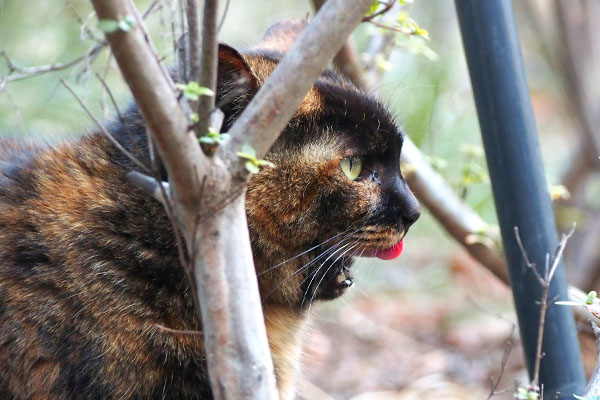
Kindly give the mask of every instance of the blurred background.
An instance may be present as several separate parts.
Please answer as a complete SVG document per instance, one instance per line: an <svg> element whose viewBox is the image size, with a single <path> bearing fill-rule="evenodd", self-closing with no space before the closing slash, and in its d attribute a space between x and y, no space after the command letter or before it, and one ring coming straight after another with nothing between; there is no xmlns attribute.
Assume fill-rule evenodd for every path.
<svg viewBox="0 0 600 400"><path fill-rule="evenodd" d="M307 331L300 395L306 399L484 399L491 395L490 382L503 372L496 399L513 398L516 384L527 384L510 290L450 237L427 209L407 237L403 256L394 261L361 260L356 268L356 283L347 296L311 309L312 325ZM593 0L524 0L514 4L549 187L554 202L559 232L565 231L576 221L578 229L568 245L565 262L570 283L586 291L600 288L600 178L600 123L599 80L600 32L595 22L600 16L600 3ZM357 51L359 66L368 78L366 90L381 97L431 165L461 200L465 201L488 226L478 239L500 254L494 208L471 90L453 3L434 0L399 1L388 13L374 20L380 25L363 23L351 39ZM108 49L100 45L103 37L87 0L0 0L0 133L52 141L80 135L93 129L92 121L60 82L61 77L71 84L97 118L110 120L116 114L98 76L107 81L121 108L131 99ZM301 18L314 13L312 3L306 0L230 0L219 40L241 49L253 46L270 24L284 18ZM148 11L146 20L159 53L167 65L174 63L174 41L181 33L179 0L135 1L141 12ZM582 321L582 349L589 369L595 361L595 347ZM408 175L412 166L403 165Z"/></svg>

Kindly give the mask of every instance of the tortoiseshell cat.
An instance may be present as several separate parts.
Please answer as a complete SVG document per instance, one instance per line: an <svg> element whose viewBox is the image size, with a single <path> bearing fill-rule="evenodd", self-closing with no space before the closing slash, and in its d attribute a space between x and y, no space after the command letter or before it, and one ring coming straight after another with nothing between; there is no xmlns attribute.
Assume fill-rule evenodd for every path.
<svg viewBox="0 0 600 400"><path fill-rule="evenodd" d="M211 399L201 336L164 331L158 325L178 330L201 330L179 260L173 233L161 205L124 177L134 166L100 133L91 133L80 139L53 146L32 145L18 140L0 140L0 399ZM248 221L267 329L282 400L292 399L301 343L302 330L309 305L316 300L332 299L342 294L353 282L350 268L356 255L392 258L401 253L404 234L419 215L419 206L400 173L398 164L403 137L386 108L332 71L326 71L313 87L266 158L277 166L264 169L250 180L246 202ZM261 46L241 54L228 46L220 46L218 101L225 100L241 74L250 80L246 88L222 107L226 115L225 131L272 71L303 24L287 22L269 29ZM132 153L147 152L144 123L134 105L123 121L113 123L109 131Z"/></svg>

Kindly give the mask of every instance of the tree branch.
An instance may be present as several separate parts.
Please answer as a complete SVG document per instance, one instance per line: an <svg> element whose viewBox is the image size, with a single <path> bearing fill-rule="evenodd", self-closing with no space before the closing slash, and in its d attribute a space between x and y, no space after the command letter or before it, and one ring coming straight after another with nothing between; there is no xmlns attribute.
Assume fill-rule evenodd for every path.
<svg viewBox="0 0 600 400"><path fill-rule="evenodd" d="M220 152L228 165L235 166L237 175L246 176L246 172L242 162L235 156L235 152L240 150L244 144L248 144L255 149L257 156L262 158L283 129L314 82L344 43L346 39L357 25L372 2L368 0L329 0L323 6L314 19L302 33L291 50L283 59L239 118L229 131L231 138L231 153Z"/></svg>
<svg viewBox="0 0 600 400"><path fill-rule="evenodd" d="M199 188L188 183L195 181L199 170L203 169L206 163L205 158L198 145L190 145L195 138L189 134L187 119L177 100L172 81L165 73L150 45L141 19L136 17L137 25L128 32L119 31L107 34L106 36L125 80L129 86L149 129L154 135L155 143L169 175L173 197L176 202L187 205L197 202L199 198ZM131 1L101 0L92 0L98 18L116 20L128 15L138 16Z"/></svg>
<svg viewBox="0 0 600 400"><path fill-rule="evenodd" d="M537 340L536 357L532 379L528 391L536 391L540 394L539 379L540 366L543 355L542 351L543 337L545 326L545 317L549 303L548 298L551 282L562 257L566 244L573 234L575 230L574 226L567 234L563 234L553 257L552 265L550 265L549 254L547 254L543 277L538 271L535 264L530 262L520 237L518 227L514 227L515 237L527 268L531 269L534 273L542 289L542 294L540 304L540 309L538 335Z"/></svg>
<svg viewBox="0 0 600 400"><path fill-rule="evenodd" d="M492 236L491 244L470 240L473 236L491 235L488 229L488 224L476 213L467 206L453 191L442 176L438 174L424 158L423 154L406 135L401 155L401 162L409 167L409 171L405 173L406 180L418 199L424 204L448 233L457 241L478 261L487 268L502 281L508 284L509 280L507 267L502 252L492 243L498 240ZM357 54L352 48L351 43L347 42L336 56L336 65L340 71L360 71L360 65ZM363 90L369 90L369 85L361 74L354 78L350 74L351 79L356 86ZM324 4L324 0L313 0L313 4L317 10Z"/></svg>
<svg viewBox="0 0 600 400"><path fill-rule="evenodd" d="M157 59L142 22L131 0L92 0L99 18L117 20L130 14L136 17L137 25L127 32L110 33L106 35L120 68L137 102L169 175L169 186L175 216L185 239L194 274L192 286L196 288L201 314L207 360L215 399L244 399L257 400L277 398L272 364L270 358L248 233L245 213L244 196L248 173L235 154L247 142L254 147L259 158L265 154L319 75L362 17L372 0L330 0L301 36L295 47L284 59L229 132L232 138L229 146L219 146L217 155L209 159L203 155L195 137L188 129L187 118L176 98L172 83ZM211 109L202 110L202 114L210 114ZM207 9L206 13L211 14L215 9Z"/></svg>
<svg viewBox="0 0 600 400"><path fill-rule="evenodd" d="M218 55L217 24L218 0L205 0L204 5L201 46L202 54L200 61L199 69L191 68L191 80L197 81L200 85L208 88L216 93L216 84ZM200 116L208 110L212 110L215 105L215 96L200 96L197 107L197 112ZM199 137L206 135L210 123L208 118L200 118L195 127L196 136ZM192 62L198 62L191 57L194 55L193 37L194 33L190 28L190 54ZM190 22L190 10L188 9L188 27ZM188 0L188 7L191 3L195 3L195 0Z"/></svg>

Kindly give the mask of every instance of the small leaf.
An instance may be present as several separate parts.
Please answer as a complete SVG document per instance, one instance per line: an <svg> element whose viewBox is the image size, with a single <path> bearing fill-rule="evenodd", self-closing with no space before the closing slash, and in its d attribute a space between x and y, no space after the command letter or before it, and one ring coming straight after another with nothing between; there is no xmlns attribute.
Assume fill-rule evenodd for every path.
<svg viewBox="0 0 600 400"><path fill-rule="evenodd" d="M596 299L597 297L597 292L595 291L590 291L587 296L586 301L585 300L586 305L592 305Z"/></svg>
<svg viewBox="0 0 600 400"><path fill-rule="evenodd" d="M98 21L97 28L106 33L113 33L119 30L119 22L114 20L106 19L102 19Z"/></svg>
<svg viewBox="0 0 600 400"><path fill-rule="evenodd" d="M379 7L380 1L378 0L372 3L369 9L365 15L367 17L375 13Z"/></svg>
<svg viewBox="0 0 600 400"><path fill-rule="evenodd" d="M242 148L242 152L243 152L249 155L253 158L255 159L256 158L256 154L254 149L250 146L248 145L244 145Z"/></svg>
<svg viewBox="0 0 600 400"><path fill-rule="evenodd" d="M189 115L191 122L197 123L199 121L199 117L198 113L193 113Z"/></svg>
<svg viewBox="0 0 600 400"><path fill-rule="evenodd" d="M197 101L201 95L206 96L214 96L214 92L210 89L199 85L197 82L192 81L187 84L176 84L176 87L182 91L184 96L190 100Z"/></svg>
<svg viewBox="0 0 600 400"><path fill-rule="evenodd" d="M251 174L255 174L259 172L259 168L255 164L250 161L248 161L245 163L245 167Z"/></svg>
<svg viewBox="0 0 600 400"><path fill-rule="evenodd" d="M239 151L240 152L236 152L236 155L241 158L243 158L249 160L254 160L254 157L252 155Z"/></svg>
<svg viewBox="0 0 600 400"><path fill-rule="evenodd" d="M202 143L210 144L214 144L215 143L215 139L211 138L207 136L203 136L203 137L198 138L198 141Z"/></svg>
<svg viewBox="0 0 600 400"><path fill-rule="evenodd" d="M416 34L423 37L427 39L429 39L429 34L427 30L421 28L417 28L416 32L414 33Z"/></svg>
<svg viewBox="0 0 600 400"><path fill-rule="evenodd" d="M135 26L137 22L135 18L131 15L126 15L123 20L129 27L133 27Z"/></svg>
<svg viewBox="0 0 600 400"><path fill-rule="evenodd" d="M563 185L549 185L549 190L550 196L552 201L559 200L567 200L571 197L569 190Z"/></svg>
<svg viewBox="0 0 600 400"><path fill-rule="evenodd" d="M228 140L230 136L226 133L221 133L217 139L218 143L223 144L221 143L225 143Z"/></svg>
<svg viewBox="0 0 600 400"><path fill-rule="evenodd" d="M126 32L130 31L131 27L125 20L119 20L118 23L118 28L122 31Z"/></svg>

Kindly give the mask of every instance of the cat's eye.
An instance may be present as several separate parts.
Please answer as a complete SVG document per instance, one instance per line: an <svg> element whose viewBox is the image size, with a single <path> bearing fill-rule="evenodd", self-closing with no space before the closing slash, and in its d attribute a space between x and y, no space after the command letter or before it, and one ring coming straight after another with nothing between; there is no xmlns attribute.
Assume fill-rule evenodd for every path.
<svg viewBox="0 0 600 400"><path fill-rule="evenodd" d="M348 178L352 180L356 180L359 176L362 170L362 162L360 158L355 156L349 156L351 157L346 157L341 160L340 165L341 169Z"/></svg>

